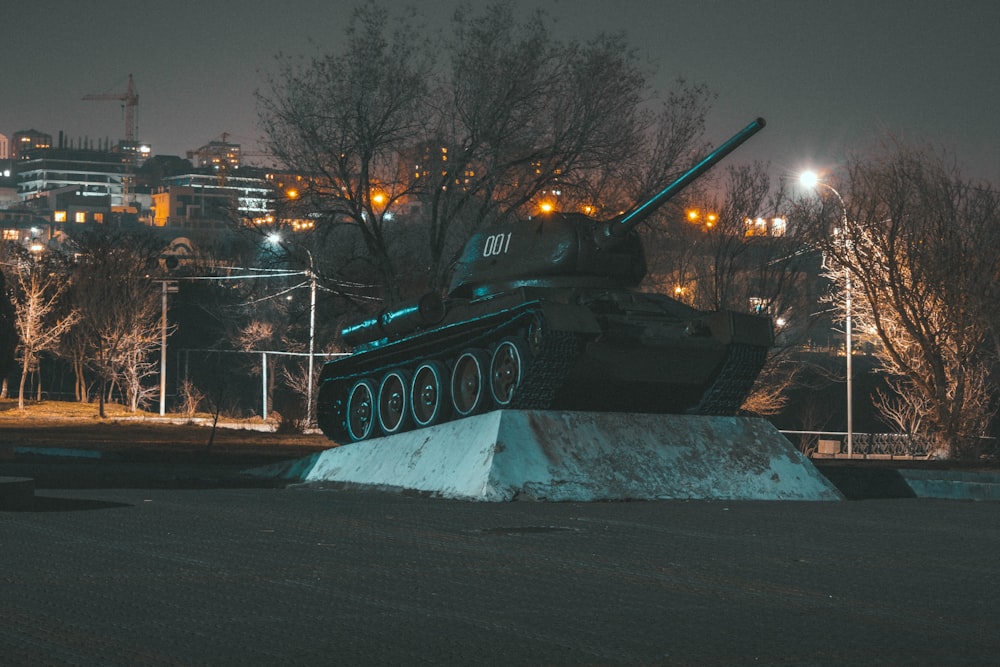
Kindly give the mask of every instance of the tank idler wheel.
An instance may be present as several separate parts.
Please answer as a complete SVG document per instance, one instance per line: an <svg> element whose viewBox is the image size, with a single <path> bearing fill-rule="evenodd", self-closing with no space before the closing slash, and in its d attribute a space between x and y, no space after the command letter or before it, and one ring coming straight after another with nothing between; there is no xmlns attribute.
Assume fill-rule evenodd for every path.
<svg viewBox="0 0 1000 667"><path fill-rule="evenodd" d="M381 382L378 391L378 406L377 415L379 426L384 434L390 435L403 431L407 423L409 408L409 395L410 385L409 378L403 370L391 370L386 373Z"/></svg>
<svg viewBox="0 0 1000 667"><path fill-rule="evenodd" d="M467 417L481 410L487 402L489 356L481 350L467 350L459 356L454 365L451 377L451 391L452 405L456 414L460 417Z"/></svg>
<svg viewBox="0 0 1000 667"><path fill-rule="evenodd" d="M414 422L418 427L430 426L443 420L447 411L447 372L442 363L435 361L429 361L418 366L414 373L411 388L411 415Z"/></svg>
<svg viewBox="0 0 1000 667"><path fill-rule="evenodd" d="M493 353L490 365L490 390L493 401L501 408L508 406L512 401L515 391L522 381L525 368L526 351L526 345L520 338L507 338L499 343Z"/></svg>
<svg viewBox="0 0 1000 667"><path fill-rule="evenodd" d="M368 379L357 380L349 391L346 403L346 431L351 442L356 442L372 437L377 419L376 412L376 390L373 382Z"/></svg>

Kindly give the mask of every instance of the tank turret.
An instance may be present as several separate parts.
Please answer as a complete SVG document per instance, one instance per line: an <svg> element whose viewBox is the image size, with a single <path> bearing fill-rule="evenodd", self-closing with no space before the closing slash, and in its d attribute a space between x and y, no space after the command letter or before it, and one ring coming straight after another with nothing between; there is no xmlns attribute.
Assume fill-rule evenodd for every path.
<svg viewBox="0 0 1000 667"><path fill-rule="evenodd" d="M355 349L351 356L326 363L320 381L317 414L320 428L335 441L357 441L499 408L563 409L732 414L738 410L766 357L773 338L769 319L730 311L700 312L664 295L634 291L647 272L642 246L635 227L766 125L759 117L693 166L671 184L622 216L601 222L580 214L549 213L512 226L473 235L462 251L444 298L432 293L344 326L341 337Z"/></svg>
<svg viewBox="0 0 1000 667"><path fill-rule="evenodd" d="M765 120L758 118L701 160L668 186L624 215L607 221L597 221L580 214L548 213L504 230L475 234L466 245L453 273L448 296L481 296L523 285L598 284L621 287L637 285L645 275L646 267L641 241L635 232L636 227L690 184L764 127Z"/></svg>

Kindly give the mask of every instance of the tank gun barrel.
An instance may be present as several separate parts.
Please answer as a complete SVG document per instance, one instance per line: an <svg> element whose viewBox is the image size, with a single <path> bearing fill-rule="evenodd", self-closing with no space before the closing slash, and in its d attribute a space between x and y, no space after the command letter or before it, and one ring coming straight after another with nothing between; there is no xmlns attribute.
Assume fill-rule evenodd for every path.
<svg viewBox="0 0 1000 667"><path fill-rule="evenodd" d="M765 119L757 118L743 129L714 150L668 186L620 219L608 222L604 227L602 240L609 241L621 238L692 182L741 145L765 126Z"/></svg>

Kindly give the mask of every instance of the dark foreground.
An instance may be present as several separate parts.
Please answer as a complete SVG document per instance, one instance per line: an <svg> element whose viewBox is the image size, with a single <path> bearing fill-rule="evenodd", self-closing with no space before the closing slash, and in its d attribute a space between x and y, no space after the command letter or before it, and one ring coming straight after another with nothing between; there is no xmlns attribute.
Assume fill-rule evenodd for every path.
<svg viewBox="0 0 1000 667"><path fill-rule="evenodd" d="M115 488L39 489L33 510L0 514L0 665L230 665L479 664L518 665L988 665L1000 661L1000 504L910 499L820 503L664 502L577 504L536 503L474 504L410 496L300 487L296 488Z"/></svg>

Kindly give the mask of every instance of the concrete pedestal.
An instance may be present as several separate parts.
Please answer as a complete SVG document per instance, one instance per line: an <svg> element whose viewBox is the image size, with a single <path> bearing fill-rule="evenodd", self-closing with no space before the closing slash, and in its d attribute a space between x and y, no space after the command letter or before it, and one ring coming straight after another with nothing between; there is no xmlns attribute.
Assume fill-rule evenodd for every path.
<svg viewBox="0 0 1000 667"><path fill-rule="evenodd" d="M829 500L843 499L834 486L766 420L749 418L549 411L497 411L421 430L333 448L294 466L296 477L307 483L331 482L424 492L447 498L486 501L507 501L523 496L548 501L583 501L649 499Z"/></svg>

